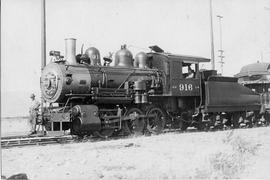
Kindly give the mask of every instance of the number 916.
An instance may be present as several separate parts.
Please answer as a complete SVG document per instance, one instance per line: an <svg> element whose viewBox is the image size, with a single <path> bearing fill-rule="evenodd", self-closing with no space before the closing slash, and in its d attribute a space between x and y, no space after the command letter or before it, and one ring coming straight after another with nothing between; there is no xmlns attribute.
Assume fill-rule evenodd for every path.
<svg viewBox="0 0 270 180"><path fill-rule="evenodd" d="M193 88L192 84L179 84L179 90L182 91L192 91L193 89Z"/></svg>

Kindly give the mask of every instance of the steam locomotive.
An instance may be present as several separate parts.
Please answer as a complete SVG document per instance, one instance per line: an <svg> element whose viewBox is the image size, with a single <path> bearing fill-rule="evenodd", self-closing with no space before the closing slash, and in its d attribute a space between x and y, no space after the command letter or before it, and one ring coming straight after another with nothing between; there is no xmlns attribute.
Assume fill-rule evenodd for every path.
<svg viewBox="0 0 270 180"><path fill-rule="evenodd" d="M260 114L262 108L259 94L237 83L237 78L218 76L216 70L199 70L199 63L209 63L210 59L201 57L178 55L165 52L157 46L150 46L151 51L147 53L143 52L138 53L133 60L133 54L123 45L120 50L115 53L115 65L111 65L112 57L103 57L104 62L102 65L99 51L93 46L76 55L76 39L65 39L65 46L66 50L65 58L57 51L50 51L53 61L43 69L40 80L42 96L45 101L50 104L48 113L51 121L57 121L64 118L67 122L72 134L82 135L87 134L93 134L102 137L108 137L114 134L142 134L147 132L157 134L161 133L166 128L176 128L184 130L191 126L200 129L205 129L223 127L238 127L242 125L251 126ZM52 107L54 103L58 103L58 107Z"/></svg>

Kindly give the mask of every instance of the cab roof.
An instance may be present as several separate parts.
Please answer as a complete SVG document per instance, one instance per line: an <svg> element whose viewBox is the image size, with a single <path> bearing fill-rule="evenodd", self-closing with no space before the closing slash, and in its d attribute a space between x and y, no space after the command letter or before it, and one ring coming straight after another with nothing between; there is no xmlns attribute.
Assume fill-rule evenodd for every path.
<svg viewBox="0 0 270 180"><path fill-rule="evenodd" d="M196 56L184 55L174 54L162 52L151 52L147 54L153 54L167 57L170 60L176 60L183 61L185 63L189 63L193 64L202 63L210 62L210 59L202 57Z"/></svg>

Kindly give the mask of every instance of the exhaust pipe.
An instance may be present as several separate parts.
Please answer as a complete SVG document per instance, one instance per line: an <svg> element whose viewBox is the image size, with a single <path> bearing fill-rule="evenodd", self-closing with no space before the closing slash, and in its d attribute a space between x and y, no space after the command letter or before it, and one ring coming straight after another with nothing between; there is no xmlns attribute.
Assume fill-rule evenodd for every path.
<svg viewBox="0 0 270 180"><path fill-rule="evenodd" d="M72 38L68 38L66 39L65 40L65 56L66 60L70 65L77 64L76 59L76 39Z"/></svg>

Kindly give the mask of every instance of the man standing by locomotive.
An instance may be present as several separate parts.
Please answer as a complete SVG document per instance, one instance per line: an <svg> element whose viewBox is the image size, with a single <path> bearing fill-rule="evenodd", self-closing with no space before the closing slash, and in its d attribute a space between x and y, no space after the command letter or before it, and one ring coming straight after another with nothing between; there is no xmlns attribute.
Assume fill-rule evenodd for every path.
<svg viewBox="0 0 270 180"><path fill-rule="evenodd" d="M30 118L29 118L31 126L31 133L29 134L34 134L38 133L36 131L36 125L38 116L38 112L39 110L40 104L35 98L35 94L32 93L30 97L32 101L31 104L30 109L29 107L29 112Z"/></svg>

